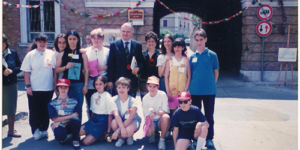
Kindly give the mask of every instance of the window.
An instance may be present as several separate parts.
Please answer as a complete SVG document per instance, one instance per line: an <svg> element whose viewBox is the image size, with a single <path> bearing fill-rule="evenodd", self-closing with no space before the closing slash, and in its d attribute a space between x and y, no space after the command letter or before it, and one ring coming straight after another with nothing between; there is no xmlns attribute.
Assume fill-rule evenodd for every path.
<svg viewBox="0 0 300 150"><path fill-rule="evenodd" d="M28 39L28 42L32 42L37 34L41 33L41 32L45 33L48 37L48 42L53 42L55 38L55 25L54 6L55 4L53 0L44 0L44 4L37 8L33 9L26 9L28 10L27 17ZM27 3L27 5L36 5L40 4L42 0L28 0Z"/></svg>
<svg viewBox="0 0 300 150"><path fill-rule="evenodd" d="M167 27L167 20L163 20L163 27Z"/></svg>
<svg viewBox="0 0 300 150"><path fill-rule="evenodd" d="M185 21L184 23L184 29L186 26Z"/></svg>
<svg viewBox="0 0 300 150"><path fill-rule="evenodd" d="M189 30L189 23L187 23L187 27Z"/></svg>
<svg viewBox="0 0 300 150"><path fill-rule="evenodd" d="M180 22L180 27L182 27L181 20Z"/></svg>

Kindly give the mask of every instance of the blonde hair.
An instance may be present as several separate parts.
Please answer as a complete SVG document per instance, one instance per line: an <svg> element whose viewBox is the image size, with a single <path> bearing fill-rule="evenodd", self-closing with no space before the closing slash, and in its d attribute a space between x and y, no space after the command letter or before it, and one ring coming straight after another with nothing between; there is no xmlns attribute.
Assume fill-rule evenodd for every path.
<svg viewBox="0 0 300 150"><path fill-rule="evenodd" d="M96 28L98 29L94 29L90 32L90 36L92 37L96 36L100 38L104 39L104 33L102 29L100 28Z"/></svg>
<svg viewBox="0 0 300 150"><path fill-rule="evenodd" d="M128 87L129 89L130 87L130 81L131 83L130 79L124 77L120 77L116 82L115 85L116 87L121 84L123 87L123 85Z"/></svg>

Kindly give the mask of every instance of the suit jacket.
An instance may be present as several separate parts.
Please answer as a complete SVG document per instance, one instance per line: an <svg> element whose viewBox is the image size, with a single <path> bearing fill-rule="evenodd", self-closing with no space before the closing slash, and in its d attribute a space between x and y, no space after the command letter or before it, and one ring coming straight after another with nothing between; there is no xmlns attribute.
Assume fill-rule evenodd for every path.
<svg viewBox="0 0 300 150"><path fill-rule="evenodd" d="M113 84L121 77L125 77L130 79L131 81L131 87L136 88L138 87L138 79L136 75L132 74L132 70L130 68L128 71L127 66L128 65L127 61L124 46L122 39L120 39L110 44L110 50L108 59L107 64L108 67L107 72L108 82L113 82ZM131 39L131 43L129 59L129 64L130 66L131 62L132 59L134 55L135 57L139 68L139 72L142 70L143 66L143 62L142 47L141 43Z"/></svg>

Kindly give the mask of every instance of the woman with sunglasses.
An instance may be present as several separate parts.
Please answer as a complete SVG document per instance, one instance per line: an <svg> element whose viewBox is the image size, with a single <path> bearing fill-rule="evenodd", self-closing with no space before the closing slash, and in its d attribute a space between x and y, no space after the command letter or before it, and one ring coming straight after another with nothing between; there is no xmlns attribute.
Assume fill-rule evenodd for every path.
<svg viewBox="0 0 300 150"><path fill-rule="evenodd" d="M56 38L54 42L54 47L55 51L53 57L54 63L57 63L56 62L56 61L58 54L64 51L66 47L66 37L65 39L66 35L64 33L60 33L62 34L59 34ZM56 85L58 79L61 79L63 75L63 72L59 72L61 73L54 73L54 85ZM55 88L54 87L56 95L58 95L58 90ZM55 64L54 64L55 67L56 64Z"/></svg>
<svg viewBox="0 0 300 150"><path fill-rule="evenodd" d="M191 140L194 140L193 145L197 150L201 150L202 147L205 141L206 136L208 132L208 129L209 125L205 117L202 113L199 108L193 105L191 105L192 102L190 93L186 91L178 93L178 102L180 107L175 111L171 119L171 124L174 128L173 133L174 149L177 150L187 149L189 144L190 144Z"/></svg>
<svg viewBox="0 0 300 150"><path fill-rule="evenodd" d="M37 46L37 48L27 53L24 59L22 64L21 69L24 73L24 78L26 86L26 90L28 98L29 108L29 121L34 140L38 140L48 136L47 130L49 125L49 116L47 106L53 96L53 88L54 90L53 81L53 51L46 48L47 46L48 37L45 34L41 33L35 37L35 43Z"/></svg>
<svg viewBox="0 0 300 150"><path fill-rule="evenodd" d="M68 79L71 81L70 91L69 89L68 95L70 98L74 98L78 100L79 113L78 116L81 121L82 119L82 113L83 95L87 94L88 76L89 75L88 68L88 60L86 54L83 54L79 52L80 48L80 37L78 33L74 30L70 31L68 31L66 35L66 48L64 52L60 53L59 54L57 58L55 70L56 74L57 73L63 72L63 78Z"/></svg>

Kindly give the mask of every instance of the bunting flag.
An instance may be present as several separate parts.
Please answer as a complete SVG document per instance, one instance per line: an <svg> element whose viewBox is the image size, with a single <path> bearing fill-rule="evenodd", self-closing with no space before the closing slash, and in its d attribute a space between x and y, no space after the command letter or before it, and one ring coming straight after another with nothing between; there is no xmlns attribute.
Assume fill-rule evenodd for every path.
<svg viewBox="0 0 300 150"><path fill-rule="evenodd" d="M37 5L26 5L14 4L3 1L3 5L10 6L17 8L23 7L28 8L37 8L41 6L43 4L44 0L41 1L43 2Z"/></svg>
<svg viewBox="0 0 300 150"><path fill-rule="evenodd" d="M101 18L110 17L121 14L128 11L128 10L137 8L138 7L142 4L142 2L146 1L144 0L140 0L136 3L134 7L129 7L122 10L114 13L110 13L105 15L95 14L90 14L79 12L74 9L67 6L63 4L58 0L52 0L54 1L58 4L65 9L70 11L71 12L72 12L76 14L80 14L78 15L83 16L91 18Z"/></svg>

